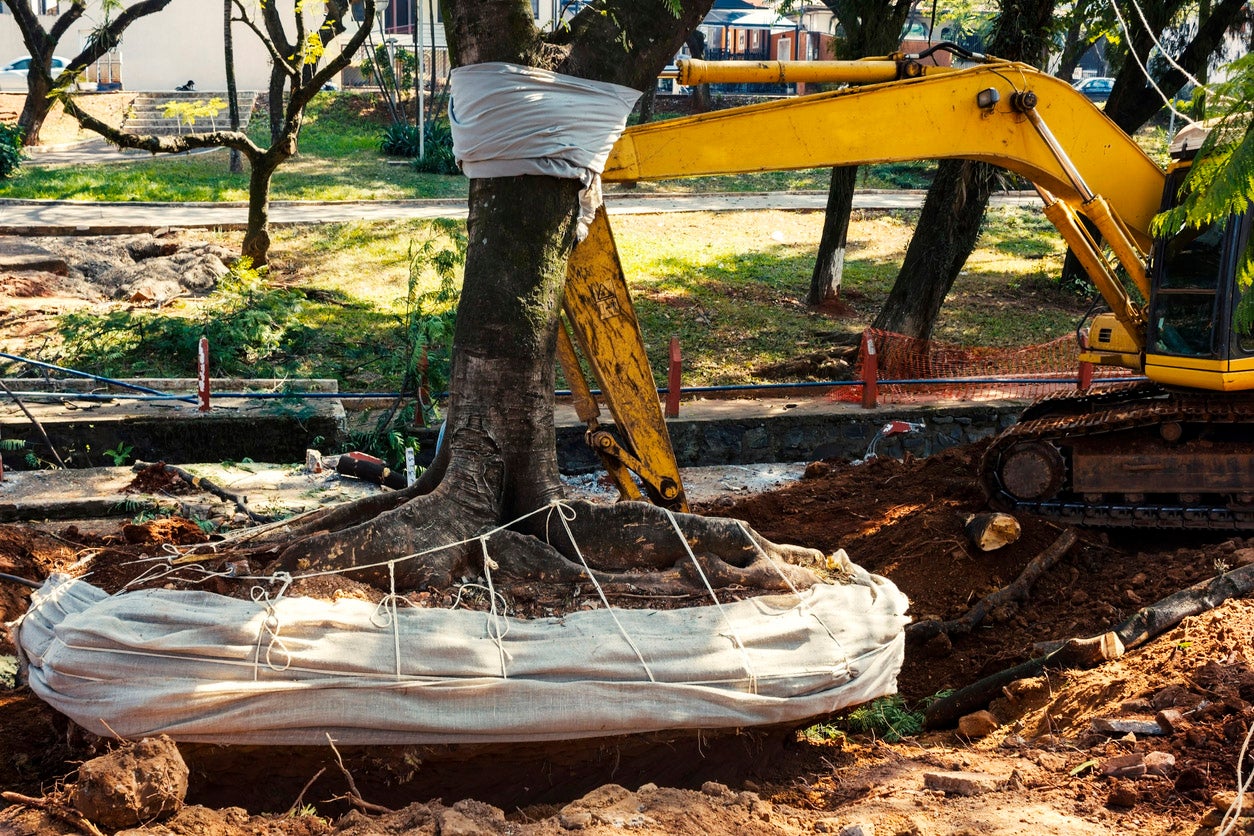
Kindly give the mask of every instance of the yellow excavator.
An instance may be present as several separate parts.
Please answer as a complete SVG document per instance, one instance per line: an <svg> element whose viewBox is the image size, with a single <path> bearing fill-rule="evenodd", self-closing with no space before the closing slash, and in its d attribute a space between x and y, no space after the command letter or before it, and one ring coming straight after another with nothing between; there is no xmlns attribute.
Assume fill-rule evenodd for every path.
<svg viewBox="0 0 1254 836"><path fill-rule="evenodd" d="M1085 97L1064 82L1025 64L959 51L968 68L940 66L928 61L941 45L923 54L822 62L679 62L680 83L845 83L842 89L629 128L616 143L602 177L607 183L924 159L958 158L985 161L1017 173L1034 185L1044 211L1076 255L1110 310L1093 318L1081 359L1142 374L1147 381L1051 397L1034 404L990 446L981 464L981 481L993 506L1060 517L1081 524L1254 529L1254 361L1254 291L1236 278L1250 235L1251 213L1155 239L1151 219L1177 200L1186 171L1205 134L1187 128L1173 142L1171 166L1165 171ZM608 220L603 209L570 260L558 357L593 446L625 499L644 499L676 509L687 509L684 491ZM588 383L578 370L577 343L613 417L615 433L604 427Z"/></svg>

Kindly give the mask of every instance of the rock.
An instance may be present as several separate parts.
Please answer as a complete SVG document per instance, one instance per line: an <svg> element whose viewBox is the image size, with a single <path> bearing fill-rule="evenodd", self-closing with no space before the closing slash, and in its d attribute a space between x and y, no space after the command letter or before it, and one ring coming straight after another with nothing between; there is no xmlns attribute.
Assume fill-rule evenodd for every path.
<svg viewBox="0 0 1254 836"><path fill-rule="evenodd" d="M1154 718L1165 734L1177 734L1184 730L1188 724L1180 710L1172 708L1161 710Z"/></svg>
<svg viewBox="0 0 1254 836"><path fill-rule="evenodd" d="M827 462L821 461L815 461L806 465L803 475L803 479L811 479L820 478L828 474L832 468Z"/></svg>
<svg viewBox="0 0 1254 836"><path fill-rule="evenodd" d="M591 812L584 810L564 810L559 813L558 818L559 823L562 828L568 830L578 830L590 827L593 823L593 817Z"/></svg>
<svg viewBox="0 0 1254 836"><path fill-rule="evenodd" d="M1174 770L1175 764L1175 757L1169 753L1158 751L1146 753L1144 760L1147 774L1156 775L1167 777Z"/></svg>
<svg viewBox="0 0 1254 836"><path fill-rule="evenodd" d="M1117 782L1110 790L1107 801L1107 806L1117 808L1132 808L1139 802L1139 792L1133 784L1126 782Z"/></svg>
<svg viewBox="0 0 1254 836"><path fill-rule="evenodd" d="M950 795L973 796L1001 789L1006 784L1004 780L988 774L968 772L933 772L924 774L924 787Z"/></svg>
<svg viewBox="0 0 1254 836"><path fill-rule="evenodd" d="M449 808L441 810L437 815L438 831L441 836L491 836L492 832L483 827L473 819L458 810Z"/></svg>
<svg viewBox="0 0 1254 836"><path fill-rule="evenodd" d="M1157 722L1127 719L1109 718L1097 718L1091 721L1091 726L1094 731L1112 736L1122 737L1129 734L1140 736L1158 736L1163 734L1163 729Z"/></svg>
<svg viewBox="0 0 1254 836"><path fill-rule="evenodd" d="M719 782L711 781L706 781L701 788L701 792L712 797L724 797L732 794L728 786Z"/></svg>
<svg viewBox="0 0 1254 836"><path fill-rule="evenodd" d="M1098 767L1099 774L1110 777L1135 778L1145 774L1147 769L1144 757L1141 753L1132 753L1111 758L1104 761Z"/></svg>
<svg viewBox="0 0 1254 836"><path fill-rule="evenodd" d="M841 828L838 832L839 836L874 836L874 825L867 823L856 823L849 824Z"/></svg>
<svg viewBox="0 0 1254 836"><path fill-rule="evenodd" d="M982 738L987 736L998 729L1000 724L996 717L986 709L961 717L958 724L959 734L970 739Z"/></svg>
<svg viewBox="0 0 1254 836"><path fill-rule="evenodd" d="M164 735L156 738L147 738L80 765L72 793L72 804L83 816L102 827L118 829L144 821L164 818L182 808L188 789L188 769L174 742Z"/></svg>

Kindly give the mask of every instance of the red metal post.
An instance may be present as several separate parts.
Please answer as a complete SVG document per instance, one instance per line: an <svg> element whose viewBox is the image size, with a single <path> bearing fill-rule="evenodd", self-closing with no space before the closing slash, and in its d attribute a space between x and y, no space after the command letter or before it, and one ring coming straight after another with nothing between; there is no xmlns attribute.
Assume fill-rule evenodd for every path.
<svg viewBox="0 0 1254 836"><path fill-rule="evenodd" d="M862 408L871 409L877 407L877 384L878 372L876 351L873 339L869 331L863 333L862 392Z"/></svg>
<svg viewBox="0 0 1254 836"><path fill-rule="evenodd" d="M1084 361L1079 361L1077 387L1079 391L1086 392L1090 389L1092 382L1094 370L1094 366L1092 362ZM1082 334L1080 338L1080 342L1082 351L1087 350L1087 336Z"/></svg>
<svg viewBox="0 0 1254 836"><path fill-rule="evenodd" d="M665 418L678 418L679 410L681 387L681 381L682 361L678 337L672 336L670 343L668 378L668 387L665 410Z"/></svg>
<svg viewBox="0 0 1254 836"><path fill-rule="evenodd" d="M202 337L199 342L198 355L198 398L199 402L198 411L207 412L211 410L210 400L209 342L206 337Z"/></svg>

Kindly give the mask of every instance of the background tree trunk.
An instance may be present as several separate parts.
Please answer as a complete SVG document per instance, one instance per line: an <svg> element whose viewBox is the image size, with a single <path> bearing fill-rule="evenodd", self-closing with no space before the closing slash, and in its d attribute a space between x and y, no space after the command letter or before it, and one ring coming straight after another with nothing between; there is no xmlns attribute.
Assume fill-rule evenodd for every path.
<svg viewBox="0 0 1254 836"><path fill-rule="evenodd" d="M809 305L816 306L839 298L849 226L856 183L857 166L843 166L832 169L824 226L806 300ZM892 0L891 4L880 0L825 0L825 4L836 15L844 32L844 38L837 42L835 57L845 59L887 54L897 49L905 20L913 4L913 0Z"/></svg>
<svg viewBox="0 0 1254 836"><path fill-rule="evenodd" d="M873 327L899 332L920 339L930 338L940 307L976 242L985 209L996 182L996 167L983 163L963 161L941 161L930 189L901 269L888 299L874 321ZM1030 62L1039 60L1048 35L1055 0L1003 0L989 44L989 52L999 57Z"/></svg>
<svg viewBox="0 0 1254 836"><path fill-rule="evenodd" d="M941 305L978 238L984 212L997 175L997 167L984 163L960 160L944 160L939 164L935 180L926 197L917 228L889 297L873 323L874 328L900 333L919 339L930 339Z"/></svg>
<svg viewBox="0 0 1254 836"><path fill-rule="evenodd" d="M224 0L224 55L228 100L230 127L231 131L239 131L241 119L235 70L231 13L233 6L233 0ZM238 149L230 149L229 171L233 173L243 172L242 157Z"/></svg>
<svg viewBox="0 0 1254 836"><path fill-rule="evenodd" d="M854 195L856 185L858 166L844 166L832 168L823 230L806 300L808 305L815 306L838 299L842 276Z"/></svg>

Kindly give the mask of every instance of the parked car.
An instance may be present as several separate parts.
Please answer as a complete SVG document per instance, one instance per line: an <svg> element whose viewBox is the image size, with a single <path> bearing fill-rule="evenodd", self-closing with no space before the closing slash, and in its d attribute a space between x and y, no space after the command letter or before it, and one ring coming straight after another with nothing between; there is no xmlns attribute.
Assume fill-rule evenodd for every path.
<svg viewBox="0 0 1254 836"><path fill-rule="evenodd" d="M1114 84L1114 78L1108 77L1093 77L1074 82L1073 87L1091 101L1098 103L1103 103L1107 101Z"/></svg>
<svg viewBox="0 0 1254 836"><path fill-rule="evenodd" d="M27 92L27 75L32 58L28 56L11 61L0 68L0 92ZM51 61L51 70L54 78L69 64L69 60L55 55Z"/></svg>

